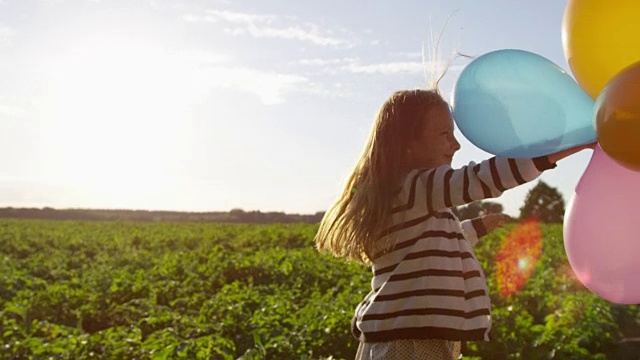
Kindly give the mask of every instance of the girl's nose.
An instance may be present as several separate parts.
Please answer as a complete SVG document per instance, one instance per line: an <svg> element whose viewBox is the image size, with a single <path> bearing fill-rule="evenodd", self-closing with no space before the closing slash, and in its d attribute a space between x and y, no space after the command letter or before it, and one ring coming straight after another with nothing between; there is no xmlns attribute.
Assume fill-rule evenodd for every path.
<svg viewBox="0 0 640 360"><path fill-rule="evenodd" d="M453 137L453 146L456 152L457 151L461 148L461 146L460 144L455 137Z"/></svg>

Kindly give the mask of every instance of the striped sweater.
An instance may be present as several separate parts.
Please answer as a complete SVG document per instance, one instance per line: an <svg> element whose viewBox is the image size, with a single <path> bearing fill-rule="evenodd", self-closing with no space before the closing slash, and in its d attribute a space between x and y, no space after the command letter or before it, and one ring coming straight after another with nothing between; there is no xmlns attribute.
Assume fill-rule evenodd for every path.
<svg viewBox="0 0 640 360"><path fill-rule="evenodd" d="M545 170L555 167L546 157L531 159L513 159L494 157L477 164L473 163L456 170L447 165L432 169L417 169L408 173L395 203L392 216L392 226L384 232L382 240L390 240L393 245L391 250L374 256L372 268L373 276L371 290L356 308L352 326L353 335L363 342L376 342L406 339L488 340L491 327L491 305L484 275L472 247L486 232L479 219L460 222L449 208L483 199L497 197L506 190L535 179Z"/></svg>

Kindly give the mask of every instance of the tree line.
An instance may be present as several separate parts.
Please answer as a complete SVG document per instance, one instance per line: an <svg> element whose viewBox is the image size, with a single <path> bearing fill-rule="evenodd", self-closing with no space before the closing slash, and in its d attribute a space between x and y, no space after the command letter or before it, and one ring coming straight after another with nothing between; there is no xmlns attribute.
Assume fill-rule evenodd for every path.
<svg viewBox="0 0 640 360"><path fill-rule="evenodd" d="M301 223L318 224L322 219L324 212L317 212L313 214L290 214L282 212L274 212L248 211L238 208L225 212L190 212L139 210L115 209L55 209L50 207L38 208L20 208L6 207L0 209L0 218L44 219L57 220L125 221L152 222L203 222L268 224L269 223ZM562 223L565 210L565 203L560 191L540 180L528 193L520 210L519 220L533 218L546 223ZM476 201L469 204L452 209L461 220L469 219L492 213L503 213L503 206L497 202L487 201Z"/></svg>
<svg viewBox="0 0 640 360"><path fill-rule="evenodd" d="M534 218L543 223L562 223L564 219L565 207L565 202L562 195L557 188L550 186L543 181L539 181L536 186L529 191L520 210L520 214L518 220L530 219ZM488 201L477 201L453 210L460 220L469 219L492 213L503 213L503 206L499 203Z"/></svg>

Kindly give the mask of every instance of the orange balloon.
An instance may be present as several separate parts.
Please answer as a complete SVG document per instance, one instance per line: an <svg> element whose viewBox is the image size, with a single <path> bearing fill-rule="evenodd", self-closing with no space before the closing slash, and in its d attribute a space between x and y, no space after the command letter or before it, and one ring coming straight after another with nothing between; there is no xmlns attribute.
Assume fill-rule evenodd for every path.
<svg viewBox="0 0 640 360"><path fill-rule="evenodd" d="M598 98L595 105L596 111L596 130L599 143L603 150L611 157L629 169L640 171L640 61L626 68L614 77L605 87Z"/></svg>
<svg viewBox="0 0 640 360"><path fill-rule="evenodd" d="M568 0L565 10L562 25L562 40L565 57L577 81L581 86L593 99L597 98L604 87L615 75L628 66L640 60L640 0Z"/></svg>

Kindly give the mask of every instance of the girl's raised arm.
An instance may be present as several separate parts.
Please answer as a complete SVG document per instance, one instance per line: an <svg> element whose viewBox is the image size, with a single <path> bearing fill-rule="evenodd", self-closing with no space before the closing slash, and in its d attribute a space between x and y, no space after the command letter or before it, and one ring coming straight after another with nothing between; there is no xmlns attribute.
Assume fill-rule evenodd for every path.
<svg viewBox="0 0 640 360"><path fill-rule="evenodd" d="M433 213L445 208L464 205L474 201L497 197L507 190L531 181L540 176L544 171L555 167L556 162L581 150L593 147L593 144L579 146L549 155L528 159L520 159L497 157L493 157L477 164L471 163L458 169L454 169L447 165L432 169L415 170L409 173L405 180L406 202L398 207L394 208L394 212L412 209L417 206Z"/></svg>

